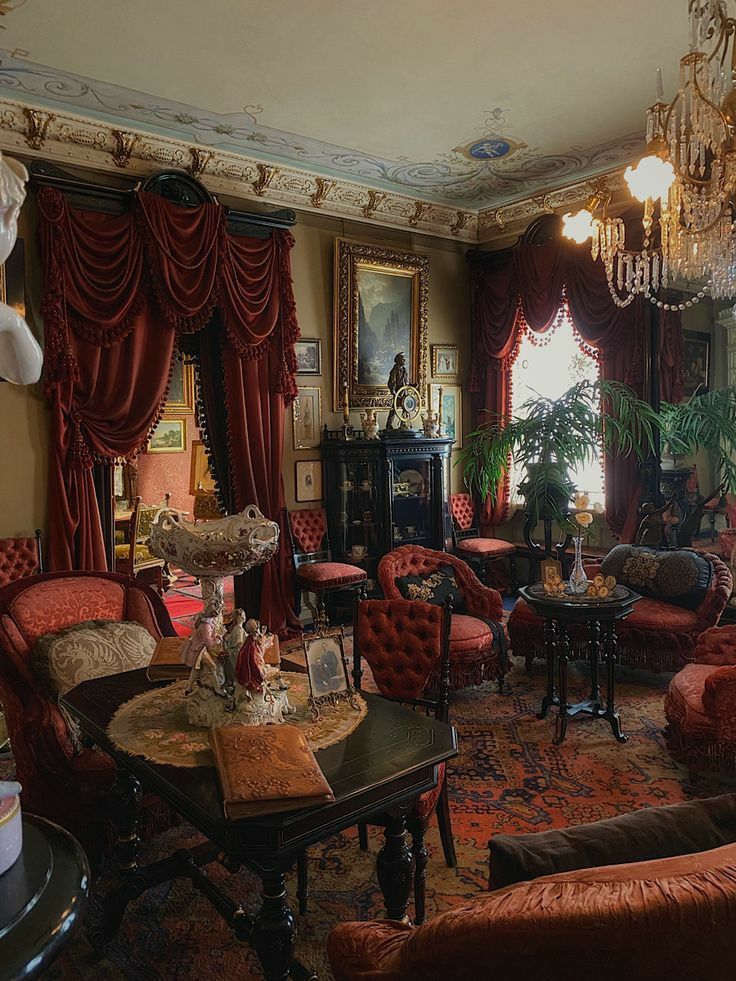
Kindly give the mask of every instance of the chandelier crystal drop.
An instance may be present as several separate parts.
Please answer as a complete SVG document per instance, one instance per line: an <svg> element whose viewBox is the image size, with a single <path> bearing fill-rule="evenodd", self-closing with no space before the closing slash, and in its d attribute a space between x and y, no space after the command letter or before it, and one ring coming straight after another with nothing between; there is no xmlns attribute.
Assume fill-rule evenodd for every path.
<svg viewBox="0 0 736 981"><path fill-rule="evenodd" d="M579 215L564 215L562 233L579 243L586 227L590 226L592 258L603 261L612 298L618 306L627 306L640 293L661 307L685 308L709 293L716 298L736 296L736 229L733 198L736 191L736 19L727 15L727 0L689 0L689 52L681 58L677 93L671 103L664 102L661 70L657 71L657 100L647 111L647 153L637 165L626 169L624 177L632 196L643 203L643 241L639 251L626 250L623 220L607 216L610 194L599 186L587 209ZM708 282L690 302L668 305L658 299L656 293L678 279Z"/></svg>

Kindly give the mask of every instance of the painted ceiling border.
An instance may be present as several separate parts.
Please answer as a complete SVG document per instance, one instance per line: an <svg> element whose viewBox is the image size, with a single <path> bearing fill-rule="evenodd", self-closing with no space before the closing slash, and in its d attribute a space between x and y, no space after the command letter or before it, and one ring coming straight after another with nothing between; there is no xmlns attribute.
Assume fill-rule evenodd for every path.
<svg viewBox="0 0 736 981"><path fill-rule="evenodd" d="M56 163L110 172L113 167L123 174L145 178L163 168L181 169L200 179L211 191L270 204L418 233L475 245L495 243L523 230L536 216L572 208L590 196L593 183L605 179L614 195L623 185L623 166L493 208L478 210L457 208L413 196L381 190L350 180L323 176L293 166L268 163L236 153L134 129L120 129L111 124L62 111L53 111L28 103L0 98L0 150L46 159Z"/></svg>

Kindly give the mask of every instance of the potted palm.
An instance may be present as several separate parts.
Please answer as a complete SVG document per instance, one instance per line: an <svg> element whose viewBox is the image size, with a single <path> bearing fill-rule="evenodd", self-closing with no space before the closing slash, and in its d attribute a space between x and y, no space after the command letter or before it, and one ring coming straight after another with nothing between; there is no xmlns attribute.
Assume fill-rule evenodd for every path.
<svg viewBox="0 0 736 981"><path fill-rule="evenodd" d="M525 535L541 520L554 520L567 532L569 504L577 491L571 473L591 460L599 449L623 455L635 454L641 463L653 449L657 414L626 385L615 381L586 381L573 385L558 400L541 397L528 399L513 416L491 415L487 421L468 437L459 459L466 485L471 493L494 499L500 488L510 459L525 472L518 489L525 499Z"/></svg>

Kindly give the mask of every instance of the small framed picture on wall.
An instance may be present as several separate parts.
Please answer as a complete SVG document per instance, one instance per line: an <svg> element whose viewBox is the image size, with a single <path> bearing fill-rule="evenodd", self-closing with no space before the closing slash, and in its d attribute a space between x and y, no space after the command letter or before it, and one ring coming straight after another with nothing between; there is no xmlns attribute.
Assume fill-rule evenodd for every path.
<svg viewBox="0 0 736 981"><path fill-rule="evenodd" d="M432 353L432 377L438 379L457 380L459 376L459 347L456 345L438 345L432 345L431 351Z"/></svg>
<svg viewBox="0 0 736 981"><path fill-rule="evenodd" d="M321 438L322 419L321 414L321 389L317 387L301 387L292 407L293 429L293 449L312 449L319 446Z"/></svg>
<svg viewBox="0 0 736 981"><path fill-rule="evenodd" d="M429 385L429 400L431 409L435 411L440 410L440 394L441 396L441 432L443 436L451 437L454 441L453 450L462 448L463 425L462 420L462 390L460 385L442 383L436 384Z"/></svg>
<svg viewBox="0 0 736 981"><path fill-rule="evenodd" d="M686 398L692 397L695 393L704 394L709 391L710 355L710 333L688 330L683 330L683 393Z"/></svg>
<svg viewBox="0 0 736 981"><path fill-rule="evenodd" d="M297 363L297 373L304 375L314 375L318 376L322 374L322 344L321 339L315 338L301 338L295 342L295 351Z"/></svg>
<svg viewBox="0 0 736 981"><path fill-rule="evenodd" d="M187 450L186 418L171 418L163 417L151 436L147 449L148 453L181 453Z"/></svg>
<svg viewBox="0 0 736 981"><path fill-rule="evenodd" d="M317 460L295 461L295 498L297 502L321 502L323 494L322 485L322 460Z"/></svg>

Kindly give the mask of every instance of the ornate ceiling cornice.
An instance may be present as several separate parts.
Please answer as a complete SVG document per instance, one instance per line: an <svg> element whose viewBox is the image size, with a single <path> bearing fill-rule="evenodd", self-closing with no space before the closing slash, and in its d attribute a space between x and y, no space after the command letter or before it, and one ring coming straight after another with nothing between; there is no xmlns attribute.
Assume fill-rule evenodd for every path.
<svg viewBox="0 0 736 981"><path fill-rule="evenodd" d="M125 174L146 177L163 168L182 169L197 177L212 191L247 199L260 199L265 203L291 206L298 209L471 243L477 242L477 213L372 188L348 180L328 179L294 167L267 164L238 154L217 150L135 130L121 130L107 123L61 112L56 112L0 98L0 149L26 156L41 157L58 163L108 171L114 168Z"/></svg>
<svg viewBox="0 0 736 981"><path fill-rule="evenodd" d="M301 210L473 244L496 246L516 237L539 215L574 209L589 198L596 176L495 208L478 211L459 209L337 178L328 178L294 167L267 163L238 154L132 129L123 130L105 122L0 98L0 149L28 157L40 157L57 163L145 178L163 168L184 170L201 180L213 192ZM623 186L623 166L603 175L615 201Z"/></svg>

